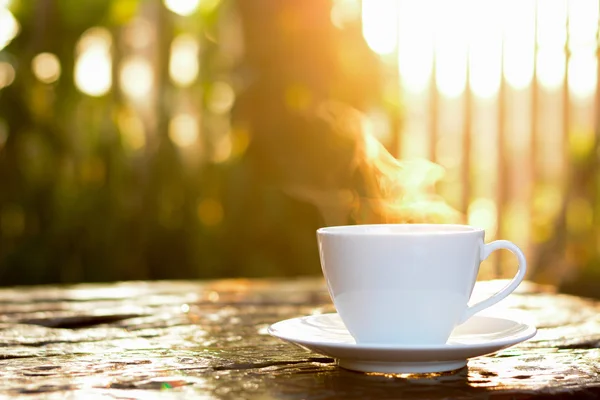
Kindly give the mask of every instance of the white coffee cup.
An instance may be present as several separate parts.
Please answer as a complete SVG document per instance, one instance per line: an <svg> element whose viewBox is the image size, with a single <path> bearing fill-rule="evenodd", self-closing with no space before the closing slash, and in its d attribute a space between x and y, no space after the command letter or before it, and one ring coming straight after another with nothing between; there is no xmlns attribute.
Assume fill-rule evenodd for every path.
<svg viewBox="0 0 600 400"><path fill-rule="evenodd" d="M524 278L526 270L526 259L521 250L512 242L501 240L484 245L484 230L466 225L422 224L383 224L328 227L317 230L321 263L331 297L342 320L357 343L408 345L445 344L453 329L476 313L495 304L514 291ZM518 271L508 285L492 296L472 306L468 305L476 280L480 265L494 250L507 249L518 258Z"/></svg>

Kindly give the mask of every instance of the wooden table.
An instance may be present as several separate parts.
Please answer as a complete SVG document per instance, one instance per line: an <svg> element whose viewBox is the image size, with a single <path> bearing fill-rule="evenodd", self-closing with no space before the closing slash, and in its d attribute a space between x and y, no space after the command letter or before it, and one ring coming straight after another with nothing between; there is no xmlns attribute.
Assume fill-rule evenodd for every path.
<svg viewBox="0 0 600 400"><path fill-rule="evenodd" d="M562 397L587 398L600 397L600 302L554 293L550 288L527 284L497 306L493 313L527 318L538 326L539 332L533 339L492 355L471 359L467 367L452 373L412 376L367 375L340 369L331 359L283 342L267 335L267 327L276 321L297 316L334 311L321 279L279 281L141 282L55 287L11 288L0 290L0 397L11 397L61 399L67 398L104 399L165 398L284 399L493 398L505 399ZM478 283L477 293L481 295L492 290L503 282Z"/></svg>

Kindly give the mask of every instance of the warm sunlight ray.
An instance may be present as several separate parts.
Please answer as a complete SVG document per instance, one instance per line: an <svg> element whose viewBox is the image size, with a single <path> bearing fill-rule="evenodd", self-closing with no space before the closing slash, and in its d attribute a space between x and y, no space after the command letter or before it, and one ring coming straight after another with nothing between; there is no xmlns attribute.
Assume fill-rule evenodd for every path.
<svg viewBox="0 0 600 400"><path fill-rule="evenodd" d="M434 22L431 16L428 1L416 1L404 0L399 3L398 61L401 81L402 86L409 91L417 93L424 91L429 83L433 66Z"/></svg>
<svg viewBox="0 0 600 400"><path fill-rule="evenodd" d="M470 7L474 16L478 18L472 18L470 31L468 37L470 58L469 62L470 72L470 82L471 88L474 94L482 98L487 98L492 97L497 93L500 86L502 71L502 39L503 28L502 19L497 17L500 15L502 5L497 2L490 3L477 1L472 3ZM478 35L473 33L478 31Z"/></svg>
<svg viewBox="0 0 600 400"><path fill-rule="evenodd" d="M596 57L599 2L592 0L568 1L564 0L548 0L541 3L534 0L490 0L485 2L473 0L457 0L450 2L442 0L365 0L362 4L363 32L367 43L378 55L397 53L399 81L404 90L414 93L426 92L435 66L435 84L442 95L449 98L460 96L466 88L468 74L470 90L480 98L494 97L498 92L503 76L508 85L518 90L525 89L531 84L534 72L534 61L537 61L537 75L541 86L551 91L563 84L567 72L565 46L568 37L572 57L569 63L568 81L572 94L581 97L593 95L596 84Z"/></svg>
<svg viewBox="0 0 600 400"><path fill-rule="evenodd" d="M363 32L365 39L370 47L376 52L380 54L389 54L395 51L397 43L398 7L398 2L395 0L363 0L362 5L362 14Z"/></svg>
<svg viewBox="0 0 600 400"><path fill-rule="evenodd" d="M508 84L516 89L525 89L530 85L533 78L535 54L535 27L536 5L535 0L506 0L503 4L504 14L503 12L504 20L503 37L504 43L504 76Z"/></svg>
<svg viewBox="0 0 600 400"><path fill-rule="evenodd" d="M580 98L586 98L594 95L597 84L597 64L598 60L596 55L598 46L597 39L597 33L599 17L599 5L598 1L592 0L578 0L577 7L571 6L568 11L570 20L569 27L569 48L572 55L569 63L568 78L569 88L572 94Z"/></svg>

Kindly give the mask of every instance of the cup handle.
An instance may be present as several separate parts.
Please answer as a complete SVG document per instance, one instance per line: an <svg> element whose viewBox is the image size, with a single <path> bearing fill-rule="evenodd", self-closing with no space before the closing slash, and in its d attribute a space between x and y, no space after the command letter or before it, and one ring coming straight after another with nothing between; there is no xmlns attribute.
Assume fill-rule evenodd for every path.
<svg viewBox="0 0 600 400"><path fill-rule="evenodd" d="M480 262L484 261L493 251L503 249L508 250L516 256L518 260L518 271L512 280L502 289L490 297L475 304L467 308L464 313L460 323L464 322L474 315L474 314L495 304L506 297L515 290L522 281L525 275L527 266L525 257L520 248L510 241L502 240L498 240L485 244L482 243L480 257Z"/></svg>

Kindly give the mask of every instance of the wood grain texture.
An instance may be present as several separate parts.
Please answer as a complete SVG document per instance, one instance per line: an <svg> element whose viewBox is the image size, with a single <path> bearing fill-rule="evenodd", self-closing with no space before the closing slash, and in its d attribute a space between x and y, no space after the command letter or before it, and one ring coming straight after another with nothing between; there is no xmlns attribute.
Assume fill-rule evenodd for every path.
<svg viewBox="0 0 600 400"><path fill-rule="evenodd" d="M0 396L58 399L71 398L128 398L319 399L412 398L416 399L477 398L486 399L539 398L557 397L600 398L600 302L555 293L549 288L527 283L493 310L494 314L527 319L539 328L538 334L531 340L492 355L471 359L466 368L450 373L422 375L385 375L356 373L338 368L334 360L283 342L268 335L265 330L272 323L297 316L334 311L322 280L237 280L206 282L139 282L63 287L8 288L0 290ZM484 295L497 289L503 282L493 281L478 284L476 295Z"/></svg>

